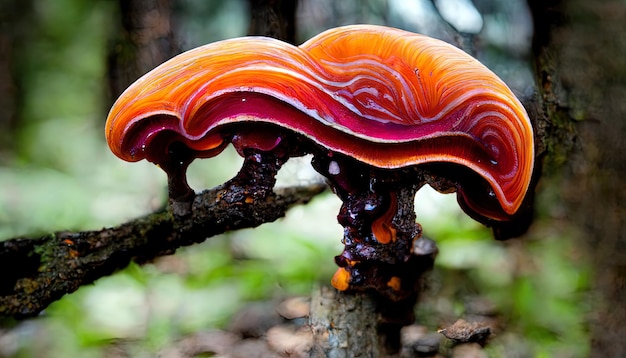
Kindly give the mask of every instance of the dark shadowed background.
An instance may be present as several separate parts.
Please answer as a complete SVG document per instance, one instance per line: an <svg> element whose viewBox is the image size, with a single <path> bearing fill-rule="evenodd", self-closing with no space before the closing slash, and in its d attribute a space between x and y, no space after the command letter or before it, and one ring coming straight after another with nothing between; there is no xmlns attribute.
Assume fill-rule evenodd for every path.
<svg viewBox="0 0 626 358"><path fill-rule="evenodd" d="M291 34L298 44L329 27L358 23L384 24L430 35L464 48L499 75L527 105L545 101L532 112L542 124L543 178L539 181L535 222L525 236L504 242L494 241L489 230L464 215L454 197L423 188L416 199L416 210L425 235L437 241L440 250L429 288L416 309L418 323L431 331L450 324L477 306L488 308L499 329L483 353L497 357L588 357L623 353L626 273L623 224L625 124L626 65L623 54L626 49L626 4L622 1L599 1L592 4L576 0L546 4L516 0L298 0ZM176 54L202 44L248 34L251 24L250 1L156 0L152 1L4 0L0 4L0 240L58 230L84 230L116 225L164 206L166 198L166 174L147 162L127 164L112 155L105 144L103 126L109 106L123 89L142 74ZM292 296L308 296L315 284L327 285L336 268L332 257L341 251L342 230L334 218L341 202L329 192L305 206L291 210L286 218L256 229L233 232L187 248L143 266L133 265L57 301L38 317L24 321L0 320L0 357L57 357L152 356L164 353L190 334L228 328L234 314L256 302L272 302ZM223 183L237 171L242 161L231 149L217 157L192 164L189 183L198 190ZM320 180L303 159L280 170L279 186Z"/></svg>

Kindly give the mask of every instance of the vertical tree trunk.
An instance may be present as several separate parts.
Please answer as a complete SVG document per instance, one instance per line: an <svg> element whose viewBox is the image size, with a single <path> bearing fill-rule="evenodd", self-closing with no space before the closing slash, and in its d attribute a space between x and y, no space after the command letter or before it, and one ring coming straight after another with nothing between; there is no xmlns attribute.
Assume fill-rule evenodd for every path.
<svg viewBox="0 0 626 358"><path fill-rule="evenodd" d="M624 222L626 215L626 161L624 155L626 151L626 58L626 2L614 0L595 1L577 0L552 1L530 0L535 19L535 50L540 96L543 107L542 127L546 128L547 147L565 149L551 153L552 159L547 162L546 173L553 179L559 180L565 211L564 218L582 231L593 262L594 316L591 323L593 357L626 357L626 229ZM568 161L564 168L556 165L564 159Z"/></svg>
<svg viewBox="0 0 626 358"><path fill-rule="evenodd" d="M248 31L248 35L255 35L272 37L294 44L296 43L295 34L295 14L298 2L297 0L248 0L251 18Z"/></svg>
<svg viewBox="0 0 626 358"><path fill-rule="evenodd" d="M313 345L310 357L314 358L329 357L381 357L384 353L378 336L376 311L376 304L370 295L362 294L345 294L337 291L333 288L327 287L319 287L313 291L311 299L310 322L313 334Z"/></svg>
<svg viewBox="0 0 626 358"><path fill-rule="evenodd" d="M111 47L112 51L109 55L109 84L112 98L116 98L133 82L142 75L180 52L171 27L171 17L170 0L119 0L119 7L121 23L115 38L115 44Z"/></svg>
<svg viewBox="0 0 626 358"><path fill-rule="evenodd" d="M626 131L626 41L624 27L626 20L626 4L619 0L588 1L584 0L529 0L535 22L535 55L540 107L535 117L540 152L546 152L545 172L552 181L558 181L565 207L564 218L584 232L595 267L594 288L599 294L596 301L598 310L591 324L594 356L626 357L626 306L626 231L624 227L626 192L623 179L626 175L626 141L622 138ZM133 80L178 52L171 32L166 0L122 1L123 30L110 62L112 69L129 68L127 72L111 72L112 95L116 96ZM327 352L328 347L344 348L330 340L322 340L333 326L336 332L360 336L361 342L377 342L369 335L376 332L372 302L365 297L340 295L336 300L330 298L336 293L323 290L315 295L311 316L316 333L317 352ZM249 0L251 15L249 34L271 36L295 43L295 1L271 1ZM373 345L365 351L376 356L381 351ZM354 326L341 318L349 315L356 317Z"/></svg>
<svg viewBox="0 0 626 358"><path fill-rule="evenodd" d="M6 0L0 3L0 150L8 149L15 144L15 133L18 118L17 113L21 94L21 86L17 82L16 74L19 70L19 54L20 44L28 43L29 25L32 20L33 6L32 1Z"/></svg>

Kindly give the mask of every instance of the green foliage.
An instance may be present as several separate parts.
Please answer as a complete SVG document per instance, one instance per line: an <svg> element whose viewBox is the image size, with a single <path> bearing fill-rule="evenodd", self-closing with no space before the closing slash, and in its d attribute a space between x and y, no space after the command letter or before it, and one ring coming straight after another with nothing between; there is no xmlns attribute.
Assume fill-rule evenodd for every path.
<svg viewBox="0 0 626 358"><path fill-rule="evenodd" d="M131 264L128 268L64 298L50 306L41 318L14 327L16 349L1 352L17 357L52 356L99 357L114 344L128 344L137 357L154 355L174 340L190 332L227 326L231 315L247 302L294 294L307 295L315 282L327 283L336 268L332 257L341 252L342 228L335 222L340 202L330 193L305 206L292 209L285 220L211 239L206 243L179 250L176 254L142 267ZM27 46L20 47L18 73L24 96L20 114L19 144L9 165L0 168L0 238L42 232L89 229L118 224L165 205L165 175L149 163L124 163L110 154L104 143L102 129L106 112L104 101L105 44L114 2L69 0L53 1L36 0ZM444 317L463 315L467 296L482 296L493 302L507 330L487 348L492 356L586 356L590 346L585 320L591 309L588 294L590 272L581 248L576 246L577 233L552 227L554 220L539 221L525 240L495 242L488 231L460 211L453 195L442 195L423 188L416 198L418 217L426 236L437 240L440 250L434 274L438 282L418 310L418 317L435 329ZM191 18L182 28L190 46L222 38L241 35L245 29L243 1L205 2L185 0L176 14ZM216 158L192 164L189 183L197 190L215 185L234 175L241 161L231 149ZM553 219L551 193L544 191L548 198L540 200L539 218ZM192 3L203 8L195 17L181 10ZM206 20L215 11L220 21Z"/></svg>
<svg viewBox="0 0 626 358"><path fill-rule="evenodd" d="M488 349L495 356L516 356L523 349L533 356L587 357L590 349L586 319L590 311L590 272L583 248L578 246L578 233L563 227L556 228L552 219L538 219L524 240L515 239L507 242L498 242L493 240L489 231L462 214L451 196L439 200L439 216L423 213L424 220L420 220L427 234L437 239L440 253L435 263L443 285L453 282L458 286L452 291L447 288L433 294L440 299L452 301L447 304L458 314L462 314L468 296L480 295L495 304L497 313L505 323L507 334L503 337L496 337ZM417 194L418 212L420 201L427 207L433 207L435 193L423 192ZM518 343L523 342L523 348L516 348L508 340L512 335ZM540 211L545 210L542 206L544 199L539 197ZM456 218L454 226L450 224L449 218Z"/></svg>
<svg viewBox="0 0 626 358"><path fill-rule="evenodd" d="M31 15L31 25L28 46L19 47L19 83L26 89L20 111L20 122L18 158L25 163L50 167L66 172L74 172L96 154L94 145L85 145L83 138L91 134L102 113L102 100L105 89L100 85L104 79L105 44L110 2L96 2L89 6L87 2L71 0L56 1L34 1L35 11ZM65 141L65 145L59 146L59 141Z"/></svg>
<svg viewBox="0 0 626 358"><path fill-rule="evenodd" d="M176 18L180 19L178 31L184 39L183 48L188 49L206 44L215 41L245 35L248 25L248 16L246 6L246 1L242 0L216 1L194 0L178 0L176 5L175 14Z"/></svg>
<svg viewBox="0 0 626 358"><path fill-rule="evenodd" d="M56 351L63 352L62 356L72 353L88 354L98 347L104 348L113 342L129 342L140 351L157 353L175 339L189 333L214 327L226 327L231 316L248 301L297 294L308 294L314 281L328 280L334 270L333 255L339 252L337 234L323 237L324 229L308 235L292 231L304 224L298 220L306 213L322 219L334 227L334 214L327 210L329 205L336 206L336 199L329 195L313 202L309 208L289 213L287 218L259 228L213 238L205 243L180 250L174 255L142 267L132 264L126 269L113 276L98 280L93 286L85 287L48 307L41 329L47 332L62 332L60 338L47 343ZM319 262L327 262L326 267L319 269Z"/></svg>

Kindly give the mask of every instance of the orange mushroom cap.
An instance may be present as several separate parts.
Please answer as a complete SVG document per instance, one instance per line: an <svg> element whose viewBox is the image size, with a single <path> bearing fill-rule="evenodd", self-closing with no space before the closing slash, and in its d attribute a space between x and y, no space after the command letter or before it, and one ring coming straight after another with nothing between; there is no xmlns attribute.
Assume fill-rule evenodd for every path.
<svg viewBox="0 0 626 358"><path fill-rule="evenodd" d="M274 125L298 134L326 148L379 168L394 169L430 163L451 163L466 167L486 180L499 206L498 210L482 207L482 198L466 190L459 190L464 204L482 216L502 220L515 213L522 203L530 182L534 159L533 131L526 111L507 85L481 63L452 45L429 37L391 28L371 25L356 25L330 29L297 47L271 38L245 37L216 42L186 52L164 63L138 80L123 93L111 109L106 124L107 141L113 153L124 160L135 161L146 158L158 164L165 164L169 142L181 142L200 157L210 157L219 153L239 129L246 130L261 122Z"/></svg>

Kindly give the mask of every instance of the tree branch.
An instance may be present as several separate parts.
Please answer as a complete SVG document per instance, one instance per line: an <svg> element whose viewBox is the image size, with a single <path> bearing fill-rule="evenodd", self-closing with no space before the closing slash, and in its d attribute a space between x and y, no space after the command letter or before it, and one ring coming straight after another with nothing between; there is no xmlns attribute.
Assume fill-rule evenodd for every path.
<svg viewBox="0 0 626 358"><path fill-rule="evenodd" d="M282 217L289 208L295 205L306 203L326 188L321 184L304 187L294 187L281 189L259 198L248 194L230 182L199 194L194 199L192 213L184 217L176 217L168 210L159 211L118 226L97 231L73 232L57 232L37 239L19 238L0 242L0 316L13 316L19 318L36 315L54 301L86 284L127 266L131 260L141 264L163 255L173 254L179 247L202 242L208 238L232 230L255 227Z"/></svg>

